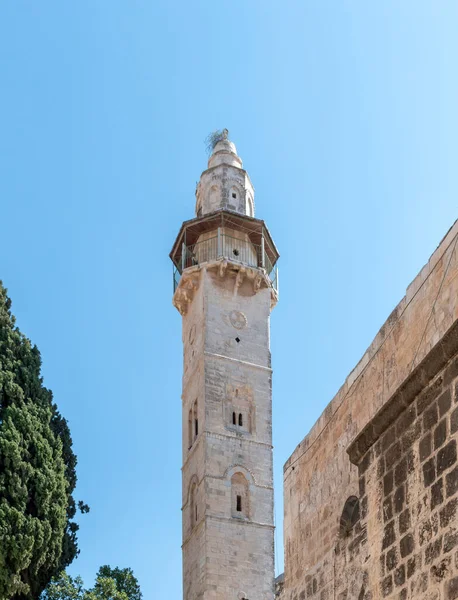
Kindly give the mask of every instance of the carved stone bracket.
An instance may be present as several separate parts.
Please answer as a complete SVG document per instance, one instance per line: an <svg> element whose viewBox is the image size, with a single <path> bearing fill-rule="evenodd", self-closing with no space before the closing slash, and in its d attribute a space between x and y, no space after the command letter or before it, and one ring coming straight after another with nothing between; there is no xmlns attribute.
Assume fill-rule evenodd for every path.
<svg viewBox="0 0 458 600"><path fill-rule="evenodd" d="M225 275L225 274L227 267L227 262L228 261L224 260L220 262L219 271L219 275L222 279Z"/></svg>
<svg viewBox="0 0 458 600"><path fill-rule="evenodd" d="M180 282L173 299L173 304L183 317L186 313L189 305L192 301L199 286L200 278L200 268L189 270L183 272Z"/></svg>
<svg viewBox="0 0 458 600"><path fill-rule="evenodd" d="M241 267L236 276L234 288L234 296L236 296L237 292L243 281L247 272L247 271L246 267Z"/></svg>
<svg viewBox="0 0 458 600"><path fill-rule="evenodd" d="M270 289L271 297L271 309L275 306L278 300L278 296L265 270L248 266L225 258L209 262L204 265L194 267L184 270L173 298L173 304L178 310L183 317L186 314L189 306L192 301L199 286L202 269L211 270L217 270L218 276L221 278L228 277L234 277L234 285L233 292L235 297L240 287L246 279L252 283L254 295L262 288Z"/></svg>

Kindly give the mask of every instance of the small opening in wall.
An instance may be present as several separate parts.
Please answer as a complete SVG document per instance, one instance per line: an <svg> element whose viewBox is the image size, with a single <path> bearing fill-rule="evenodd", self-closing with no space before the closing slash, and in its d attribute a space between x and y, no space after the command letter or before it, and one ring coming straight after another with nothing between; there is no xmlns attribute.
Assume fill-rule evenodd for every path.
<svg viewBox="0 0 458 600"><path fill-rule="evenodd" d="M349 536L353 528L360 518L359 501L356 496L352 496L347 499L340 520L340 528L339 532L341 539Z"/></svg>
<svg viewBox="0 0 458 600"><path fill-rule="evenodd" d="M237 512L241 512L242 510L242 499L241 495L237 495L236 502L236 508Z"/></svg>
<svg viewBox="0 0 458 600"><path fill-rule="evenodd" d="M198 419L195 419L195 436L198 436Z"/></svg>
<svg viewBox="0 0 458 600"><path fill-rule="evenodd" d="M235 392L236 397L238 397L239 391L240 390L236 389Z"/></svg>
<svg viewBox="0 0 458 600"><path fill-rule="evenodd" d="M241 341L239 337L236 337L235 340L237 343L241 343L239 342Z"/></svg>
<svg viewBox="0 0 458 600"><path fill-rule="evenodd" d="M236 414L234 411L232 414L232 421L233 425L236 425Z"/></svg>
<svg viewBox="0 0 458 600"><path fill-rule="evenodd" d="M232 194L232 198L236 199L237 195L234 191Z"/></svg>
<svg viewBox="0 0 458 600"><path fill-rule="evenodd" d="M238 422L239 426L243 426L243 418L241 413L240 413L238 418Z"/></svg>
<svg viewBox="0 0 458 600"><path fill-rule="evenodd" d="M198 517L197 508L197 504L195 507L195 520L197 523Z"/></svg>
<svg viewBox="0 0 458 600"><path fill-rule="evenodd" d="M233 249L233 253L235 256L239 256L239 250L237 249Z"/></svg>

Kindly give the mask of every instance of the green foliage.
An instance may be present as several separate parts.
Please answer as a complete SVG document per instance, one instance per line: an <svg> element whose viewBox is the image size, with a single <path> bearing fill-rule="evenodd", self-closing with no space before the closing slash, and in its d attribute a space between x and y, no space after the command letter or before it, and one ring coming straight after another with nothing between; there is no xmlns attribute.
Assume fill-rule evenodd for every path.
<svg viewBox="0 0 458 600"><path fill-rule="evenodd" d="M90 600L86 598L86 592L83 587L83 580L79 577L73 578L63 571L59 576L54 578L48 586L42 596L42 600Z"/></svg>
<svg viewBox="0 0 458 600"><path fill-rule="evenodd" d="M131 568L120 569L117 567L113 569L107 565L100 567L97 577L95 588L95 590L100 589L100 582L105 581L110 579L114 581L118 592L124 594L127 600L142 600L142 594L137 580ZM100 597L105 598L105 595Z"/></svg>
<svg viewBox="0 0 458 600"><path fill-rule="evenodd" d="M66 420L61 416L53 402L52 393L43 386L41 374L41 358L38 349L20 332L10 311L11 303L0 281L0 600L36 600L54 575L70 564L78 552L76 534L78 527L73 521L77 508L72 495L76 484L76 457L72 450L72 441Z"/></svg>
<svg viewBox="0 0 458 600"><path fill-rule="evenodd" d="M83 588L83 583L80 577L74 579L64 572L58 577L54 578L43 594L40 600L142 600L142 594L137 580L133 573L132 569L127 568L123 569L115 568L113 569L108 566L104 566L99 569L94 587L88 591Z"/></svg>

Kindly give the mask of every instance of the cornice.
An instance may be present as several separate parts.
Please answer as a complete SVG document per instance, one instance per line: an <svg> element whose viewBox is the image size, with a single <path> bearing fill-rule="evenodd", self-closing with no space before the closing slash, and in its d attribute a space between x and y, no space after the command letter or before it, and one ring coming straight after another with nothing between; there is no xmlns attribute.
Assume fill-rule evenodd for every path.
<svg viewBox="0 0 458 600"><path fill-rule="evenodd" d="M229 439L243 442L249 444L265 447L269 449L273 449L273 446L270 444L256 440L250 439L246 437L241 437L233 435L228 434L205 431L206 436L209 437L222 440Z"/></svg>
<svg viewBox="0 0 458 600"><path fill-rule="evenodd" d="M273 372L272 368L260 365L239 359L234 358L219 354L213 353L204 350L204 355L210 357L229 361L253 368L264 370L271 373Z"/></svg>

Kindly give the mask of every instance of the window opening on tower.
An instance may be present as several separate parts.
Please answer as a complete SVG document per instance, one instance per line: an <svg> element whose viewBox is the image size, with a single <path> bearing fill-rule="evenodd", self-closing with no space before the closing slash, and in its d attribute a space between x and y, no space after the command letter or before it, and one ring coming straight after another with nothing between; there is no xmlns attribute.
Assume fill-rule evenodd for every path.
<svg viewBox="0 0 458 600"><path fill-rule="evenodd" d="M192 411L190 408L188 416L188 449L191 449L193 443L193 439L192 420Z"/></svg>
<svg viewBox="0 0 458 600"><path fill-rule="evenodd" d="M194 525L197 521L197 504L196 499L197 487L195 479L191 484L190 497L190 527L192 531Z"/></svg>
<svg viewBox="0 0 458 600"><path fill-rule="evenodd" d="M243 473L237 472L232 475L231 480L231 498L232 516L236 518L249 518L249 507L250 503L249 498L249 483Z"/></svg>
<svg viewBox="0 0 458 600"><path fill-rule="evenodd" d="M188 426L190 439L190 447L197 437L199 432L198 423L198 407L197 400L195 400L192 409L192 414L190 410Z"/></svg>
<svg viewBox="0 0 458 600"><path fill-rule="evenodd" d="M242 413L239 413L238 422L239 426L243 426L243 420Z"/></svg>
<svg viewBox="0 0 458 600"><path fill-rule="evenodd" d="M234 411L232 414L232 421L233 425L236 425L236 414Z"/></svg>

